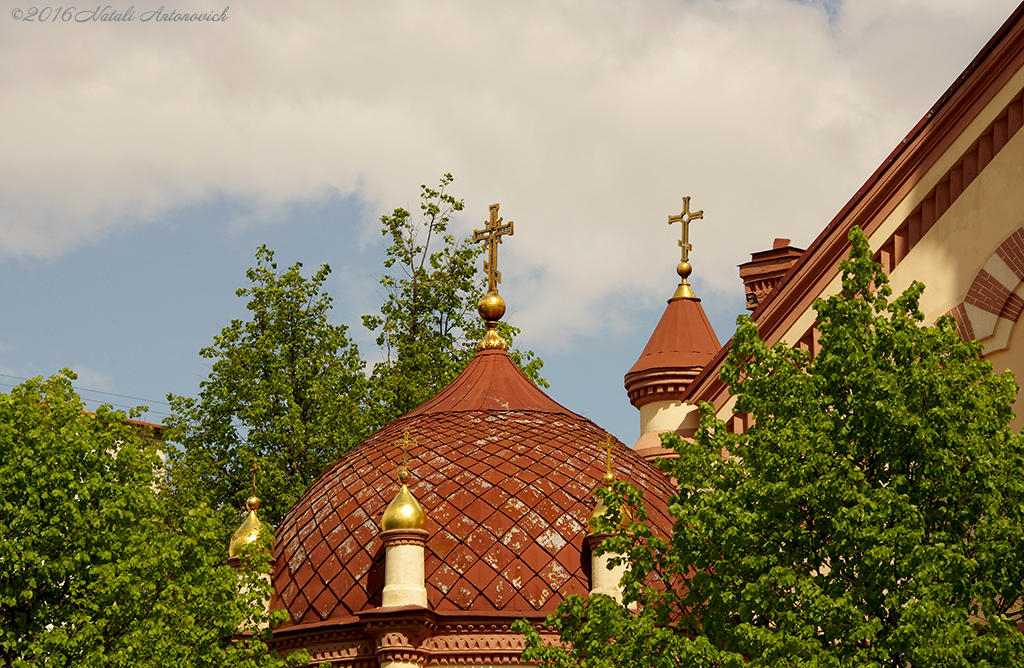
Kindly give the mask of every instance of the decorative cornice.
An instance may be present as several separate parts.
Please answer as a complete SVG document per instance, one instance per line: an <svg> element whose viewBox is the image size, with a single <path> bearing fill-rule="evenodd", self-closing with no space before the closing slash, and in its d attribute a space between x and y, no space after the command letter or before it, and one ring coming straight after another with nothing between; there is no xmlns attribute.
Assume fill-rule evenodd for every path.
<svg viewBox="0 0 1024 668"><path fill-rule="evenodd" d="M645 370L628 374L625 378L625 386L631 404L637 408L655 401L670 400L679 400L686 391L688 386L701 370L698 366L691 368L669 368Z"/></svg>
<svg viewBox="0 0 1024 668"><path fill-rule="evenodd" d="M613 535L608 533L602 533L598 534L588 534L585 540L588 546L592 552L606 539Z"/></svg>
<svg viewBox="0 0 1024 668"><path fill-rule="evenodd" d="M384 547L389 547L403 545L409 545L424 546L429 536L429 532L423 529L393 529L391 530L383 531L380 535Z"/></svg>
<svg viewBox="0 0 1024 668"><path fill-rule="evenodd" d="M375 610L348 619L347 628L312 628L303 633L301 629L290 628L276 632L270 643L270 648L286 654L301 647L309 651L312 665L321 660L347 668L376 668L381 661L402 661L416 663L424 666L523 665L521 654L525 647L523 635L511 631L512 622L523 613L505 615L456 613L448 615L410 606L383 611ZM548 644L559 644L558 635L547 626L543 617L530 620ZM283 638L282 633L291 635Z"/></svg>
<svg viewBox="0 0 1024 668"><path fill-rule="evenodd" d="M328 643L341 642L347 644L354 641L358 643L369 639L356 618L348 618L352 620L342 628L304 629L292 627L286 627L280 628L274 632L269 644L271 649L283 650L307 646L312 643Z"/></svg>
<svg viewBox="0 0 1024 668"><path fill-rule="evenodd" d="M374 639L376 655L381 662L390 661L400 661L424 664L424 656L422 648L424 641L433 635L435 626L433 617L428 611L421 608L393 615L390 608L386 614L372 616L362 616L364 631Z"/></svg>
<svg viewBox="0 0 1024 668"><path fill-rule="evenodd" d="M329 661L333 664L343 664L356 668L363 668L363 666L378 666L379 662L377 653L374 644L367 639L357 641L311 644L305 646L310 656L310 665L317 665L318 662Z"/></svg>

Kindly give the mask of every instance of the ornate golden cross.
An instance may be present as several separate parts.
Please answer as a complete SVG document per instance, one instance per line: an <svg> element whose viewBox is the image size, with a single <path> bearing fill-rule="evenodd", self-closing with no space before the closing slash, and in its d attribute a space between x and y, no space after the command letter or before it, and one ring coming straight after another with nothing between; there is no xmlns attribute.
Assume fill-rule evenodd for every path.
<svg viewBox="0 0 1024 668"><path fill-rule="evenodd" d="M690 197L683 197L683 210L681 214L673 216L669 216L668 221L670 225L675 222L681 222L682 228L682 240L678 243L682 250L681 257L681 262L688 262L688 252L692 247L688 240L689 223L693 220L703 218L703 210L692 213L689 210Z"/></svg>
<svg viewBox="0 0 1024 668"><path fill-rule="evenodd" d="M402 463L399 472L400 481L404 483L409 479L410 475L408 468L408 463L409 459L408 450L410 445L414 446L418 445L416 441L410 438L410 433L405 431L402 439L395 443L396 446L401 446L403 451Z"/></svg>
<svg viewBox="0 0 1024 668"><path fill-rule="evenodd" d="M473 242L487 241L489 245L489 252L488 259L484 264L484 270L488 277L488 293L497 293L497 284L501 282L501 274L497 267L497 244L502 242L501 236L514 234L514 222L510 221L507 225L502 225L502 218L498 217L499 203L489 206L490 218L483 230L474 230Z"/></svg>

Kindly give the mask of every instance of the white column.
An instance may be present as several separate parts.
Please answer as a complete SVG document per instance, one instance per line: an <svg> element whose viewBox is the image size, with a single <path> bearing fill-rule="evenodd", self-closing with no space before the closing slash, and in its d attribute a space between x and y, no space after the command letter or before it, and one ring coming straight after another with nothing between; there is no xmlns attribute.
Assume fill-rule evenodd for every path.
<svg viewBox="0 0 1024 668"><path fill-rule="evenodd" d="M590 594L603 594L612 598L621 604L623 599L623 593L621 585L621 580L627 569L627 564L623 563L613 568L609 568L609 560L621 555L613 553L605 553L599 556L596 554L597 548L604 539L608 537L608 534L592 535L586 537L591 550L591 587Z"/></svg>
<svg viewBox="0 0 1024 668"><path fill-rule="evenodd" d="M382 532L381 536L385 549L385 584L382 595L382 607L404 606L409 605L427 608L427 595L425 585L425 543L429 533L421 529L393 529ZM405 662L395 662L394 668L403 668Z"/></svg>

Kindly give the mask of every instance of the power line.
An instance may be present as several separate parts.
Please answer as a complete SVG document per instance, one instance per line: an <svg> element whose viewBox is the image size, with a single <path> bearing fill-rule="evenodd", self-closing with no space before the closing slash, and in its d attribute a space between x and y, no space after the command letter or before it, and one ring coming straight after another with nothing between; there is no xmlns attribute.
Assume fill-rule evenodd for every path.
<svg viewBox="0 0 1024 668"><path fill-rule="evenodd" d="M146 404L157 403L164 405L169 406L168 402L164 401L148 399L127 395L113 393L75 386L76 391L94 393L145 402ZM4 377L22 381L26 381L30 379L12 375L0 373L0 377ZM14 387L13 385L4 384L7 386Z"/></svg>
<svg viewBox="0 0 1024 668"><path fill-rule="evenodd" d="M138 406L117 403L111 402L107 402L108 405L118 408L123 408L128 409L137 408ZM147 415L156 415L170 418L171 414L159 411L152 410L148 410L144 413ZM17 385L4 382L0 382L0 387L14 388ZM0 374L0 376L7 377L12 377L5 374ZM117 397L121 395L113 395ZM86 396L85 399L89 400Z"/></svg>

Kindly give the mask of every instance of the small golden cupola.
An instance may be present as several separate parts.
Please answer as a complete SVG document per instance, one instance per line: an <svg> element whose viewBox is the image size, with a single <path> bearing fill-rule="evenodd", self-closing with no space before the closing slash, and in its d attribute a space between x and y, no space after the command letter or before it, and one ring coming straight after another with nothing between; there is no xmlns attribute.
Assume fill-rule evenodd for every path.
<svg viewBox="0 0 1024 668"><path fill-rule="evenodd" d="M425 582L425 546L429 535L425 528L427 521L426 513L418 501L408 488L410 473L408 468L409 446L417 446L406 430L402 439L395 444L402 447L403 457L399 472L400 490L383 514L381 539L385 553L384 587L382 591L381 606L385 608L407 605L425 608L429 606Z"/></svg>
<svg viewBox="0 0 1024 668"><path fill-rule="evenodd" d="M612 552L598 553L598 548L608 535L595 532L596 519L608 513L608 508L603 499L599 497L589 522L589 532L586 540L591 552L591 584L590 595L601 594L609 596L617 601L622 603L622 593L621 580L627 569L624 562L612 567L611 560L623 556ZM613 443L612 438L609 434L604 446L606 457L606 470L602 480L607 492L611 492L612 486L616 480L612 466L612 453ZM626 529L631 522L632 518L627 509L622 506L618 529Z"/></svg>
<svg viewBox="0 0 1024 668"><path fill-rule="evenodd" d="M414 442L409 438L409 432L405 432L404 437L398 444L403 447L403 459L398 476L401 487L397 494L386 509L382 517L381 524L382 530L387 531L398 529L422 529L426 526L427 516L421 505L408 488L408 482L411 476L408 466L408 445Z"/></svg>
<svg viewBox="0 0 1024 668"><path fill-rule="evenodd" d="M257 516L257 511L260 505L260 500L256 495L256 473L260 468L254 460L252 471L252 493L245 503L248 513L244 521L231 537L229 544L229 559L236 558L243 547L258 540L263 524Z"/></svg>

